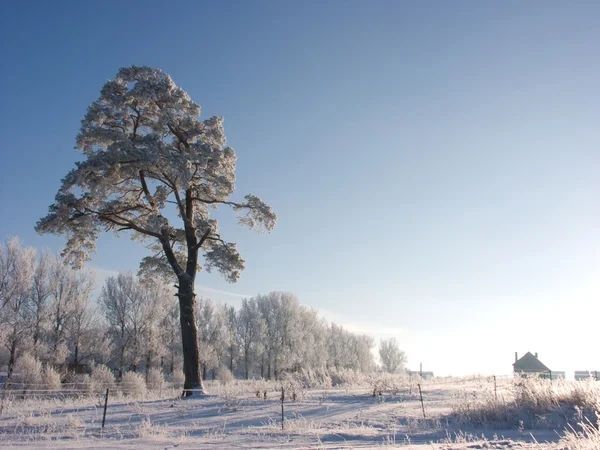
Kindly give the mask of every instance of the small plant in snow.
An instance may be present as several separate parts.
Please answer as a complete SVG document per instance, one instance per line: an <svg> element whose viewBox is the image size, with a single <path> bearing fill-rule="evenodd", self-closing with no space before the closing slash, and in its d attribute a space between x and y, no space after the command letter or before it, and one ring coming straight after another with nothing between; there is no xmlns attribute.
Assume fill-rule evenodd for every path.
<svg viewBox="0 0 600 450"><path fill-rule="evenodd" d="M151 423L150 420L146 419L138 426L136 431L139 437L143 439L154 438L165 438L168 434L168 429L166 425L163 426Z"/></svg>

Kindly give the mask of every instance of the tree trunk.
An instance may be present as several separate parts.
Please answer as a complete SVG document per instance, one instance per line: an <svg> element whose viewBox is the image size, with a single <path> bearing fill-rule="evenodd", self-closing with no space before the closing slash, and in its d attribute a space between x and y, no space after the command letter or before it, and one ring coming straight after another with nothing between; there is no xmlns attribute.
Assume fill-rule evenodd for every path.
<svg viewBox="0 0 600 450"><path fill-rule="evenodd" d="M204 393L204 389L200 373L198 339L198 332L195 317L194 305L195 301L194 296L192 279L186 276L181 276L179 279L179 287L178 294L180 309L180 321L182 337L184 374L185 375L184 388L182 396L186 397L192 395L194 390Z"/></svg>
<svg viewBox="0 0 600 450"><path fill-rule="evenodd" d="M145 377L146 383L148 380L149 372L151 368L151 351L148 351L146 358L146 372Z"/></svg>
<svg viewBox="0 0 600 450"><path fill-rule="evenodd" d="M5 389L9 389L7 388L10 387L10 384L14 370L14 368L16 357L17 342L15 338L11 343L10 352L8 366L7 381L6 379Z"/></svg>
<svg viewBox="0 0 600 450"><path fill-rule="evenodd" d="M124 359L125 347L121 347L120 353L120 357L118 371L119 381L121 381L123 376L124 363Z"/></svg>

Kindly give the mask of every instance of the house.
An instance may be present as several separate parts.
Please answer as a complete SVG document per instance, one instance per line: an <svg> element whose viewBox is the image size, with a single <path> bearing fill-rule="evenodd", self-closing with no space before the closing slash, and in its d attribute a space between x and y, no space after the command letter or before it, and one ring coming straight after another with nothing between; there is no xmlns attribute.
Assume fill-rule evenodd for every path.
<svg viewBox="0 0 600 450"><path fill-rule="evenodd" d="M534 354L527 352L523 357L519 358L517 353L515 351L515 363L513 363L514 372L523 375L537 375L550 378L552 373L550 369L541 362L538 358L537 351L534 356Z"/></svg>

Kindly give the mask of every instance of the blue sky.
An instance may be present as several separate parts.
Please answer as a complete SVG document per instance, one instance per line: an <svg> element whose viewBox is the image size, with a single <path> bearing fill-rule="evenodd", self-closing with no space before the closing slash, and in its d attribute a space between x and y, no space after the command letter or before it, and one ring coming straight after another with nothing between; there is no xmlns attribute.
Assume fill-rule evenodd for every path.
<svg viewBox="0 0 600 450"><path fill-rule="evenodd" d="M26 244L60 250L61 238L36 235L32 227L46 212L63 177L81 155L72 146L87 106L98 97L101 86L124 65L147 65L163 69L203 107L203 116L224 115L228 142L238 152L237 195L253 192L275 207L280 222L272 235L258 236L236 226L233 216L221 226L226 239L238 242L248 265L240 283L229 285L216 274L200 274L201 294L234 304L244 295L280 290L295 292L304 304L320 309L328 318L380 337L396 336L406 349L411 368L420 363L439 374L509 373L515 352L536 351L552 370L600 369L600 356L587 349L595 342L600 288L600 215L598 199L600 97L598 93L600 36L598 2L340 2L143 2L21 2L0 5L0 149L0 239L18 234ZM103 235L91 265L101 274L136 269L144 249L127 239Z"/></svg>

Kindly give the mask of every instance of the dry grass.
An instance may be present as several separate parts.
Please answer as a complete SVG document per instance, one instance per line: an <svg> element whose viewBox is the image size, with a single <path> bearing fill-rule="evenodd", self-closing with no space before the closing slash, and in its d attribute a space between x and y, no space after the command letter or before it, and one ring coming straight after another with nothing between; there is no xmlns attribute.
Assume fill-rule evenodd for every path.
<svg viewBox="0 0 600 450"><path fill-rule="evenodd" d="M549 380L532 377L526 378L515 377L496 397L490 386L480 386L474 390L463 389L457 392L452 400L452 409L453 415L459 423L480 426L496 426L550 428L559 428L576 424L583 420L596 421L595 412L600 410L600 384L594 380L579 381Z"/></svg>

